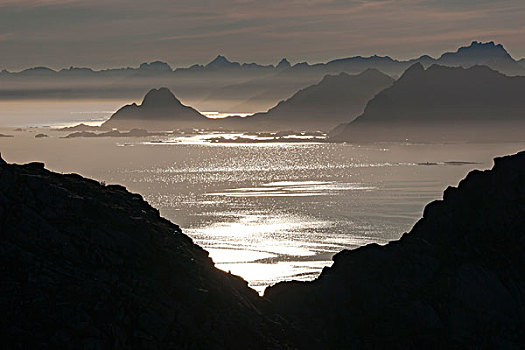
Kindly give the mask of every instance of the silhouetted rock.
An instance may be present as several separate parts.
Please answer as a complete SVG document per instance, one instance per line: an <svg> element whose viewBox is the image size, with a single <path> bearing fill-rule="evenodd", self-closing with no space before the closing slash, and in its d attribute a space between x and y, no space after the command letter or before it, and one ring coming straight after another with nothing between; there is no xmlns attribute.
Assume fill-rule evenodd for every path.
<svg viewBox="0 0 525 350"><path fill-rule="evenodd" d="M9 165L0 159L0 284L1 336L3 348L98 349L114 348L199 349L262 349L287 347L280 331L286 322L262 315L264 301L240 278L216 269L207 252L196 245L175 225L159 216L159 212L147 204L140 195L127 192L123 186L101 184L74 174L62 175L45 170L43 164Z"/></svg>
<svg viewBox="0 0 525 350"><path fill-rule="evenodd" d="M141 104L137 106L135 103L123 107L111 116L110 119L102 124L100 128L115 128L127 130L134 128L143 128L156 130L161 129L171 129L187 127L199 127L209 120L193 108L183 105L172 93L168 88L151 89L145 96Z"/></svg>
<svg viewBox="0 0 525 350"><path fill-rule="evenodd" d="M354 121L331 132L332 140L341 140L353 142L382 141L497 141L524 140L523 128L525 124L525 77L509 77L484 66L475 66L467 69L434 65L425 70L419 62L412 66L390 87L377 94L367 105L363 114Z"/></svg>
<svg viewBox="0 0 525 350"><path fill-rule="evenodd" d="M485 65L495 70L508 74L525 74L525 69L516 62L504 48L501 44L495 44L493 41L484 43L476 41L473 41L469 47L461 47L455 52L444 53L435 63L446 66L458 66L466 68L478 65Z"/></svg>
<svg viewBox="0 0 525 350"><path fill-rule="evenodd" d="M62 131L96 131L100 130L100 127L96 126L92 126L82 123L79 124L74 126L60 128L57 130Z"/></svg>
<svg viewBox="0 0 525 350"><path fill-rule="evenodd" d="M35 138L45 138L50 137L46 134L40 133L38 134L37 135L36 133Z"/></svg>
<svg viewBox="0 0 525 350"><path fill-rule="evenodd" d="M519 349L525 342L525 191L525 151L515 155L496 159L492 170L471 172L456 188L450 187L444 193L443 200L435 201L427 205L422 218L398 241L382 246L373 244L351 251L344 251L334 256L334 266L324 269L318 280L311 282L286 282L267 289L265 297L274 304L276 312L286 316L306 333L316 338L327 349L357 348L444 349L456 348ZM306 339L300 348L318 348Z"/></svg>
<svg viewBox="0 0 525 350"><path fill-rule="evenodd" d="M329 130L340 123L346 121L350 121L361 113L369 100L382 90L390 86L394 80L390 77L374 69L369 69L357 75L349 75L343 72L336 76L327 75L317 84L308 87L297 92L290 98L280 103L265 113L258 113L252 116L241 118L227 118L222 121L227 128L231 123L236 123L237 128L243 129L274 130L292 129L303 130Z"/></svg>
<svg viewBox="0 0 525 350"><path fill-rule="evenodd" d="M0 134L0 138L15 137L12 135L4 134Z"/></svg>
<svg viewBox="0 0 525 350"><path fill-rule="evenodd" d="M63 138L68 138L91 137L137 137L158 136L167 135L167 133L161 132L149 132L144 129L132 129L128 132L121 132L117 130L113 130L105 132L97 133L86 131L75 132L67 135Z"/></svg>

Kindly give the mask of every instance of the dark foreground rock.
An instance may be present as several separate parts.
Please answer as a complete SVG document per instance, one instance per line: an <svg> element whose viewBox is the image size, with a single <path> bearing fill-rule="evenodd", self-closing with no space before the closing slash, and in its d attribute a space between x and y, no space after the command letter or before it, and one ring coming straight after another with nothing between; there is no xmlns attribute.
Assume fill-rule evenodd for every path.
<svg viewBox="0 0 525 350"><path fill-rule="evenodd" d="M307 333L315 336L328 348L411 348L415 349L436 348L520 349L525 342L525 151L516 155L496 159L493 170L472 172L455 188L447 188L443 200L433 202L426 206L422 219L398 241L382 246L372 244L353 251L343 251L335 256L333 266L325 269L319 278L312 282L297 282L281 283L267 290L264 296L275 304L276 311L286 316ZM302 344L305 349L310 344Z"/></svg>
<svg viewBox="0 0 525 350"><path fill-rule="evenodd" d="M103 349L107 348L252 349L440 348L521 349L525 341L525 151L516 155L496 159L493 170L472 172L455 188L446 189L443 200L430 203L425 209L423 218L398 241L384 246L372 245L336 254L332 268L326 268L316 281L281 283L268 289L263 300L242 279L215 269L206 252L195 244L175 225L164 219L138 195L129 193L121 186L107 186L74 174L62 175L45 170L43 164L9 165L0 159L0 336L3 348L46 348Z"/></svg>
<svg viewBox="0 0 525 350"><path fill-rule="evenodd" d="M242 279L215 269L206 251L196 245L175 225L159 216L159 212L147 204L140 195L128 193L123 187L115 185L107 186L74 174L62 175L45 170L43 164L9 165L0 159L0 308L1 312L0 337L3 348L59 348L88 349L123 348L176 348L219 349L280 348L287 345L282 338L282 324L261 314L265 303Z"/></svg>

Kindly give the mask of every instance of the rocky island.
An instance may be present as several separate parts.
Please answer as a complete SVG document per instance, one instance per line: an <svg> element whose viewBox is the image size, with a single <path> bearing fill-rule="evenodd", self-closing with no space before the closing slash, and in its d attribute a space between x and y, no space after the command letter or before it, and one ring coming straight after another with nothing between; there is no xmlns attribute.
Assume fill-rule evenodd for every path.
<svg viewBox="0 0 525 350"><path fill-rule="evenodd" d="M168 88L151 89L145 96L140 105L135 104L127 105L121 108L116 112L105 122L101 126L102 129L109 129L116 128L120 130L128 130L140 128L151 130L171 130L183 128L204 127L208 125L209 121L206 117L193 108L182 104L173 94Z"/></svg>

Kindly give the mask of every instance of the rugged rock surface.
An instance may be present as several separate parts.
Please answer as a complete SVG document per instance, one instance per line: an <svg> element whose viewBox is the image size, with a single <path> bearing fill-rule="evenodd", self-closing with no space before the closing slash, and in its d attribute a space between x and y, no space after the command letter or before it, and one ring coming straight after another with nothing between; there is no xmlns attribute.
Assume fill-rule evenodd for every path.
<svg viewBox="0 0 525 350"><path fill-rule="evenodd" d="M129 193L119 185L107 186L74 174L62 175L45 170L43 164L9 165L0 159L0 337L5 348L144 348L259 349L424 348L479 348L520 349L525 340L525 151L515 155L496 159L493 170L471 172L457 187L446 189L443 200L427 204L422 219L398 241L382 246L372 245L336 254L332 268L326 268L316 281L281 283L268 289L262 299L241 279L215 269L206 252L195 244L175 225L164 219L138 195Z"/></svg>
<svg viewBox="0 0 525 350"><path fill-rule="evenodd" d="M434 65L426 69L418 63L412 66L390 87L382 91L369 101L363 114L350 123L336 128L331 134L333 140L356 142L371 141L398 141L403 140L420 141L494 141L523 140L525 123L525 77L509 77L484 66L475 66L470 68L448 67Z"/></svg>
<svg viewBox="0 0 525 350"><path fill-rule="evenodd" d="M107 186L74 174L62 175L45 170L43 164L9 165L0 159L0 308L1 312L0 335L3 348L64 348L87 349L124 348L187 348L208 349L281 348L287 345L281 334L282 324L262 315L265 302L242 279L215 269L208 253L196 245L175 225L164 219L137 194L131 194L118 184Z"/></svg>
<svg viewBox="0 0 525 350"><path fill-rule="evenodd" d="M281 283L266 290L265 297L274 303L276 311L286 316L307 333L313 335L328 348L415 348L459 348L520 349L525 342L525 151L515 155L496 159L493 170L471 172L456 188L447 188L442 199L426 205L422 219L398 241L382 246L372 244L353 251L344 251L334 256L334 265L324 270L318 279L312 282L297 282ZM316 348L305 343L302 348Z"/></svg>

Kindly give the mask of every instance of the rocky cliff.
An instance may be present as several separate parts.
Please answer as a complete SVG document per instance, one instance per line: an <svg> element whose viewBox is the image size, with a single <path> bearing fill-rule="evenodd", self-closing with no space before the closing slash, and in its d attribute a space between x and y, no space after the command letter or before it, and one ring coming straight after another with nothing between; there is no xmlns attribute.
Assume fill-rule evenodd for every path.
<svg viewBox="0 0 525 350"><path fill-rule="evenodd" d="M267 290L265 297L274 303L277 312L285 315L309 334L313 335L328 348L401 348L405 349L440 348L519 349L525 342L525 151L515 155L496 159L493 170L471 172L456 188L447 188L442 199L426 205L422 219L398 241L382 246L372 244L353 251L344 251L334 256L334 265L324 270L318 279L312 282L297 282L281 283Z"/></svg>
<svg viewBox="0 0 525 350"><path fill-rule="evenodd" d="M196 245L173 224L164 219L138 195L129 193L119 185L105 185L74 174L62 175L45 170L42 164L10 165L0 160L0 300L2 345L7 348L166 348L231 349L451 348L479 348L520 349L525 341L525 152L497 159L492 170L471 172L456 188L447 188L442 199L428 204L420 221L398 241L382 246L374 244L335 255L333 267L325 268L316 281L280 283L268 289L262 299L239 278L215 269L206 252Z"/></svg>
<svg viewBox="0 0 525 350"><path fill-rule="evenodd" d="M101 184L74 174L62 175L45 170L43 164L9 165L0 160L0 309L2 314L0 330L3 348L50 348L95 349L118 348L191 348L204 349L279 348L288 343L281 338L281 323L262 315L265 302L239 278L216 269L207 252L196 245L175 225L159 216L159 212L147 204L140 195L129 193L122 186Z"/></svg>

